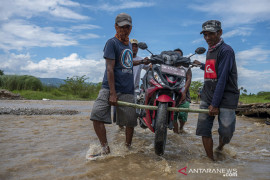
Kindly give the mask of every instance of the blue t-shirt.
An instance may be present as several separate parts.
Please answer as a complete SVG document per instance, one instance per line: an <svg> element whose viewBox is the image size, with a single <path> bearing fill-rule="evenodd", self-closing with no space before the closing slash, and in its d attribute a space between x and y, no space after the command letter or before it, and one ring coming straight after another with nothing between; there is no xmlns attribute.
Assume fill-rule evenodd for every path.
<svg viewBox="0 0 270 180"><path fill-rule="evenodd" d="M104 48L104 58L107 59L115 60L114 74L115 84L115 88L116 92L119 92L125 94L134 94L134 90L133 69L133 59L132 46L130 42L129 45L125 45L116 38L114 37L110 39L109 39L106 44ZM103 88L110 89L109 86L107 76L107 67L106 67L103 80L102 85Z"/></svg>

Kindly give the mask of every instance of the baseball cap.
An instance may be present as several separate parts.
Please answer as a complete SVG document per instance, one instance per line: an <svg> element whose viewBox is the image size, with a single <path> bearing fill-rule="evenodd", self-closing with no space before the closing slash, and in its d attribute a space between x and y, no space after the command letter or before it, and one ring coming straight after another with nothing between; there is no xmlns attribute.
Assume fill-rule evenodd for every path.
<svg viewBox="0 0 270 180"><path fill-rule="evenodd" d="M202 31L200 33L201 35L204 31L215 32L216 32L221 29L221 22L217 20L209 20L205 22L202 24Z"/></svg>
<svg viewBox="0 0 270 180"><path fill-rule="evenodd" d="M130 39L130 43L133 44L138 44L138 41L135 39Z"/></svg>
<svg viewBox="0 0 270 180"><path fill-rule="evenodd" d="M132 20L131 16L125 13L122 13L118 14L115 20L115 23L119 26L129 25L132 26Z"/></svg>

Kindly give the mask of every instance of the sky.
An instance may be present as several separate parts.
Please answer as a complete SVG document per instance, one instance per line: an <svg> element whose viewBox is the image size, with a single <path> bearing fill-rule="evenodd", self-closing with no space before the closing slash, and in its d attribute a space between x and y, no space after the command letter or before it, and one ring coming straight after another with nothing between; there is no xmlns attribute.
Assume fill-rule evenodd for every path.
<svg viewBox="0 0 270 180"><path fill-rule="evenodd" d="M114 25L117 14L124 12L131 15L133 22L133 27L129 38L134 38L141 42L146 42L150 51L157 55L165 50L182 49L185 57L194 52L197 47L208 47L200 32L202 23L212 19L221 20L223 32L222 39L235 50L238 73L238 85L245 88L248 93L256 93L262 91L270 91L270 0L150 0L111 0L107 1L99 0L0 0L0 68L5 74L28 75L44 78L58 78L65 79L69 77L86 75L90 82L101 82L104 76L105 64L103 57L103 49L106 41L115 35ZM203 81L203 71L197 68L192 68L193 81ZM203 55L195 55L192 60L196 59L205 62L205 54ZM147 51L139 50L138 56L145 57L150 55Z"/></svg>

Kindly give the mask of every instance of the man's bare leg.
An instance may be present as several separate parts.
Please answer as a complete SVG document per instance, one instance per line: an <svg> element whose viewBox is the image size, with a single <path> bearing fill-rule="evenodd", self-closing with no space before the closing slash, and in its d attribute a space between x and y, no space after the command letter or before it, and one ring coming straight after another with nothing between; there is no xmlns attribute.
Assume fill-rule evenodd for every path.
<svg viewBox="0 0 270 180"><path fill-rule="evenodd" d="M126 146L129 147L131 146L133 135L134 131L134 127L126 127Z"/></svg>
<svg viewBox="0 0 270 180"><path fill-rule="evenodd" d="M185 121L184 123L181 119L180 122L180 133L184 133L184 129L183 128L185 124Z"/></svg>
<svg viewBox="0 0 270 180"><path fill-rule="evenodd" d="M175 122L174 124L174 128L173 129L174 133L179 134L178 127L178 122Z"/></svg>
<svg viewBox="0 0 270 180"><path fill-rule="evenodd" d="M110 153L110 149L108 145L106 134L106 129L104 123L105 122L101 122L99 121L93 120L93 124L94 128L99 140L102 147L103 147L103 152L101 152L106 154Z"/></svg>
<svg viewBox="0 0 270 180"><path fill-rule="evenodd" d="M207 156L214 161L213 152L213 139L210 137L208 137L202 136L202 140Z"/></svg>
<svg viewBox="0 0 270 180"><path fill-rule="evenodd" d="M222 151L225 144L223 142L221 136L219 136L219 147L218 145L217 150Z"/></svg>

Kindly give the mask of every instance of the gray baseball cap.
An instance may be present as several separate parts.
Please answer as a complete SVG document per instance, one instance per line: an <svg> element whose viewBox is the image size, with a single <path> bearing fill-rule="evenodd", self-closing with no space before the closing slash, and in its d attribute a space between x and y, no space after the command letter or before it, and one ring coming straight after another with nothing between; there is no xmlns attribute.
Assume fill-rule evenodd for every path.
<svg viewBox="0 0 270 180"><path fill-rule="evenodd" d="M115 23L119 26L129 25L132 26L132 20L131 16L125 13L122 13L118 14L115 20Z"/></svg>
<svg viewBox="0 0 270 180"><path fill-rule="evenodd" d="M213 32L218 32L216 31L221 30L221 22L217 20L209 20L205 22L202 24L202 31L199 33L201 34L206 31Z"/></svg>

